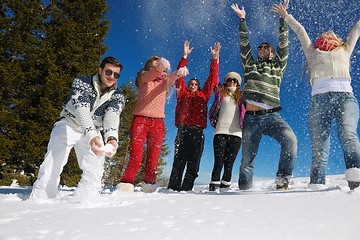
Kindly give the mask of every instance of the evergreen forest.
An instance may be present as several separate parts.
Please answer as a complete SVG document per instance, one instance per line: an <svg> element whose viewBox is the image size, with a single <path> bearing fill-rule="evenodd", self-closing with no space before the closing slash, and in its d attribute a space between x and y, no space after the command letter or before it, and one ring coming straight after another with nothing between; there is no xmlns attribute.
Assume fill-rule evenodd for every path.
<svg viewBox="0 0 360 240"><path fill-rule="evenodd" d="M109 10L105 0L79 0L75 1L59 0L51 0L46 4L41 0L3 0L0 6L0 25L1 29L0 62L0 185L9 185L16 183L22 186L30 186L35 181L46 150L52 127L59 117L63 104L69 92L71 84L76 76L96 73L100 62L107 50L105 40L112 23L106 19L106 15ZM106 159L104 179L104 185L115 186L119 181L123 170L129 158L130 125L133 117L132 112L137 100L137 91L135 85L129 80L119 78L119 86L126 99L126 105L121 115L119 131L119 148L117 153L112 159ZM73 150L61 176L61 184L71 187L77 184L82 175ZM166 163L163 158L169 153L165 137L158 167L158 180L165 185L165 179L161 177L163 167ZM136 180L141 183L143 176L144 163Z"/></svg>

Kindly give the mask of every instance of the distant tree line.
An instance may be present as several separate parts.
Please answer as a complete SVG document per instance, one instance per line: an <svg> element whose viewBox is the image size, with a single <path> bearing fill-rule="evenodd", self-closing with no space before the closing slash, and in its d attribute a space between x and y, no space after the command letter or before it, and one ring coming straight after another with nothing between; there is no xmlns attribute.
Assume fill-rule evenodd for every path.
<svg viewBox="0 0 360 240"><path fill-rule="evenodd" d="M43 160L52 127L58 118L64 101L69 93L70 87L73 80L77 75L96 73L100 62L107 49L104 43L106 36L111 25L110 21L106 20L106 15L109 9L105 0L79 0L75 1L51 0L46 6L42 0L2 0L0 7L0 25L1 29L0 62L0 185L10 185L15 179L19 185L31 185L36 179L39 167ZM132 111L137 100L137 93L134 85L130 80L120 85L126 100L126 105L121 116L118 152L114 158L106 160L106 172L104 176L104 185L116 185L119 181L124 167L129 157L130 126L132 118ZM73 151L61 177L61 184L74 187L80 179L81 171L78 167ZM162 174L162 168L166 164L163 159L169 152L164 140L161 157L159 161L158 176ZM137 183L142 180L144 174L138 174Z"/></svg>

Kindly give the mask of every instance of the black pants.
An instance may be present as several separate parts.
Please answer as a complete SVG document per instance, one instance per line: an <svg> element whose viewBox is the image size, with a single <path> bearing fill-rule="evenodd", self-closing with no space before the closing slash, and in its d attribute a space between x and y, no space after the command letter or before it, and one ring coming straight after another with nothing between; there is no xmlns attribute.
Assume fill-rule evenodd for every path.
<svg viewBox="0 0 360 240"><path fill-rule="evenodd" d="M236 136L224 134L216 134L213 140L214 156L215 160L214 163L214 167L212 173L211 181L220 181L220 177L223 166L224 170L223 176L221 180L223 180L227 182L231 181L233 165L237 156L239 150L241 145L241 138Z"/></svg>
<svg viewBox="0 0 360 240"><path fill-rule="evenodd" d="M198 177L198 173L202 154L204 146L204 138L203 129L197 128L179 128L176 136L175 143L174 160L170 177L168 188L178 191L191 191L193 187L195 179ZM182 177L186 165L186 171L183 182Z"/></svg>

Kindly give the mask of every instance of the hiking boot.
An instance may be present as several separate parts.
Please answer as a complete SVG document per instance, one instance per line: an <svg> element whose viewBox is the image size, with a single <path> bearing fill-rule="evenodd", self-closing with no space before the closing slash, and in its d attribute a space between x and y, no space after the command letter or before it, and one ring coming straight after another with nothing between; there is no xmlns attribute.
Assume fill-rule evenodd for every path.
<svg viewBox="0 0 360 240"><path fill-rule="evenodd" d="M221 184L220 184L219 188L230 188L231 184L231 182L226 182L228 181L221 180Z"/></svg>
<svg viewBox="0 0 360 240"><path fill-rule="evenodd" d="M282 184L284 185L279 186L281 185L276 185L276 190L288 190L289 189L288 184Z"/></svg>
<svg viewBox="0 0 360 240"><path fill-rule="evenodd" d="M142 192L148 193L152 193L155 192L158 186L157 184L152 184L143 182L141 183L140 184Z"/></svg>
<svg viewBox="0 0 360 240"><path fill-rule="evenodd" d="M134 185L130 183L126 183L120 182L116 187L116 191L123 192L131 193L134 192Z"/></svg>
<svg viewBox="0 0 360 240"><path fill-rule="evenodd" d="M360 186L360 182L350 181L348 181L348 185L350 189L350 190L354 190L354 189L359 187Z"/></svg>
<svg viewBox="0 0 360 240"><path fill-rule="evenodd" d="M289 188L289 178L285 177L277 177L275 181L276 186L276 190L288 190Z"/></svg>
<svg viewBox="0 0 360 240"><path fill-rule="evenodd" d="M215 191L220 188L220 182L210 182L209 187L209 191Z"/></svg>

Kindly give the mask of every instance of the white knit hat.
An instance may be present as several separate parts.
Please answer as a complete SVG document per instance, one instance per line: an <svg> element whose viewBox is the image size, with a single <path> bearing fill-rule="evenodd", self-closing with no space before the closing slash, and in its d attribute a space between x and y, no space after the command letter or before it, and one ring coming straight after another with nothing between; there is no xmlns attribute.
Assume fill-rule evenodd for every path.
<svg viewBox="0 0 360 240"><path fill-rule="evenodd" d="M236 72L229 72L229 74L228 72L224 78L224 83L226 83L226 80L229 78L233 78L237 80L239 86L241 85L242 81L242 79L240 75Z"/></svg>

